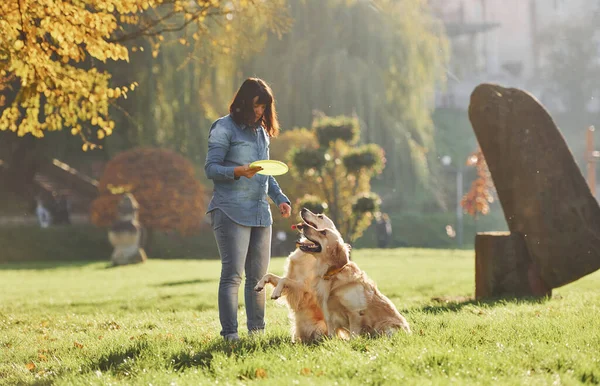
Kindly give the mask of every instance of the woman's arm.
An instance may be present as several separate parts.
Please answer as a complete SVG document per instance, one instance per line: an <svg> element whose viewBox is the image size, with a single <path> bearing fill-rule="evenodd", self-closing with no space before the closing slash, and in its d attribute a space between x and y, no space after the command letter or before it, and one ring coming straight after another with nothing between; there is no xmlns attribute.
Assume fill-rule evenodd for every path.
<svg viewBox="0 0 600 386"><path fill-rule="evenodd" d="M283 193L280 187L277 182L273 176L269 176L268 185L268 195L278 207L281 203L286 203L291 205L291 203L287 196Z"/></svg>
<svg viewBox="0 0 600 386"><path fill-rule="evenodd" d="M231 132L217 121L211 127L208 140L208 151L205 164L205 171L207 178L215 180L221 180L238 179L242 176L248 178L252 178L258 171L262 170L262 167L249 167L249 165L233 166L224 166L223 162L230 148L231 138Z"/></svg>
<svg viewBox="0 0 600 386"><path fill-rule="evenodd" d="M235 178L234 170L235 166L224 166L223 162L230 148L231 136L231 132L223 125L217 121L212 126L209 133L208 144L208 150L204 167L207 178L215 180L231 180Z"/></svg>

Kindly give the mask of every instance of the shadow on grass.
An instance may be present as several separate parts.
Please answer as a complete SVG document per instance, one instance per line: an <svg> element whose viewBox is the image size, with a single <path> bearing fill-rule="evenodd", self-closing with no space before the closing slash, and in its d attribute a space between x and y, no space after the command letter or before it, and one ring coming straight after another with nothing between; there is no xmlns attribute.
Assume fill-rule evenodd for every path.
<svg viewBox="0 0 600 386"><path fill-rule="evenodd" d="M129 376L134 372L133 370L136 360L148 347L148 342L144 341L137 341L129 345L124 345L116 348L102 355L88 365L87 371L91 372L100 370L102 372L109 372L117 376Z"/></svg>
<svg viewBox="0 0 600 386"><path fill-rule="evenodd" d="M463 297L452 298L440 297L432 298L432 300L438 304L432 305L428 305L421 308L421 311L432 314L437 314L447 312L459 312L465 307L469 306L482 307L490 307L503 306L509 304L542 304L552 299L552 297L506 297L490 298L482 300L476 300L475 298ZM557 295L555 298L559 298Z"/></svg>
<svg viewBox="0 0 600 386"><path fill-rule="evenodd" d="M249 338L234 342L229 342L220 338L212 341L207 344L195 341L186 342L197 349L191 352L189 350L183 351L172 356L170 362L173 363L173 368L178 371L189 368L198 367L209 369L215 354L222 353L229 357L241 353L245 354L257 352L264 352L278 349L281 345L289 345L291 342L288 336L266 336L268 337Z"/></svg>
<svg viewBox="0 0 600 386"><path fill-rule="evenodd" d="M107 312L111 313L116 312L138 312L153 311L157 310L165 312L188 311L196 311L201 312L217 310L217 304L198 301L196 293L189 294L181 294L174 296L170 295L158 296L146 299L146 301L129 301L125 299L118 298L106 300L67 302L61 302L49 304L45 303L43 307L54 312L62 310L65 312L74 312L80 314L95 314L99 312Z"/></svg>
<svg viewBox="0 0 600 386"><path fill-rule="evenodd" d="M172 282L168 282L156 284L153 286L158 287L169 287L185 285L201 284L208 283L216 282L219 280L217 279L193 279L195 280L176 281Z"/></svg>
<svg viewBox="0 0 600 386"><path fill-rule="evenodd" d="M117 372L125 367L130 368L127 366L127 362L131 362L137 358L147 347L147 342L141 341L126 347L120 347L105 355L100 358L97 363L97 368L103 371L110 371Z"/></svg>

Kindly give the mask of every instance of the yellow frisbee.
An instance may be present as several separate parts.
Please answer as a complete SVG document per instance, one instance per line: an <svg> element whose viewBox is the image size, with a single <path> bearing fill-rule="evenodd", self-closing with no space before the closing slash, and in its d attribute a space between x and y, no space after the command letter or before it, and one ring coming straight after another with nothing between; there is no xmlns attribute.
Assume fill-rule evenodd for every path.
<svg viewBox="0 0 600 386"><path fill-rule="evenodd" d="M273 176L282 175L288 172L289 168L286 164L280 161L272 160L259 160L254 162L249 165L251 167L255 167L259 166L264 169L260 171L256 174L270 175Z"/></svg>

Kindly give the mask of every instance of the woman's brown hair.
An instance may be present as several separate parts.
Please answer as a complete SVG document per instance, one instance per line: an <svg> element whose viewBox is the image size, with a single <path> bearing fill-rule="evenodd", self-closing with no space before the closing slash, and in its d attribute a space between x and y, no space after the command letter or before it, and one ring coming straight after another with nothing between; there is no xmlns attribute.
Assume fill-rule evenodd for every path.
<svg viewBox="0 0 600 386"><path fill-rule="evenodd" d="M279 133L279 127L273 94L271 89L262 79L256 78L248 78L243 83L234 97L229 109L232 119L239 125L243 124L253 126L261 123L270 137L276 137ZM261 122L255 122L254 105L254 98L258 96L257 104L264 104L265 108Z"/></svg>

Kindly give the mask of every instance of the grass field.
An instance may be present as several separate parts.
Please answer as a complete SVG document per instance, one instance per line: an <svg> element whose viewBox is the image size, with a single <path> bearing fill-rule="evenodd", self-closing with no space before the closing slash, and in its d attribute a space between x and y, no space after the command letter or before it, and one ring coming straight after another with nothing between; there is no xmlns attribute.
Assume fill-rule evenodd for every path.
<svg viewBox="0 0 600 386"><path fill-rule="evenodd" d="M411 336L400 333L390 338L358 338L349 342L332 340L311 346L291 344L286 308L268 300L268 333L260 337L246 337L242 292L240 298L241 341L235 345L220 340L216 301L219 261L152 260L142 265L106 269L107 263L29 263L0 265L0 384L96 384L175 385L263 383L281 385L304 384L384 384L397 385L460 384L600 384L600 274L591 275L575 283L555 290L553 299L541 300L499 301L480 303L468 300L474 291L474 252L407 249L393 250L355 250L352 257L377 282L379 287L408 319L414 332ZM281 274L284 259L273 259L270 271Z"/></svg>

